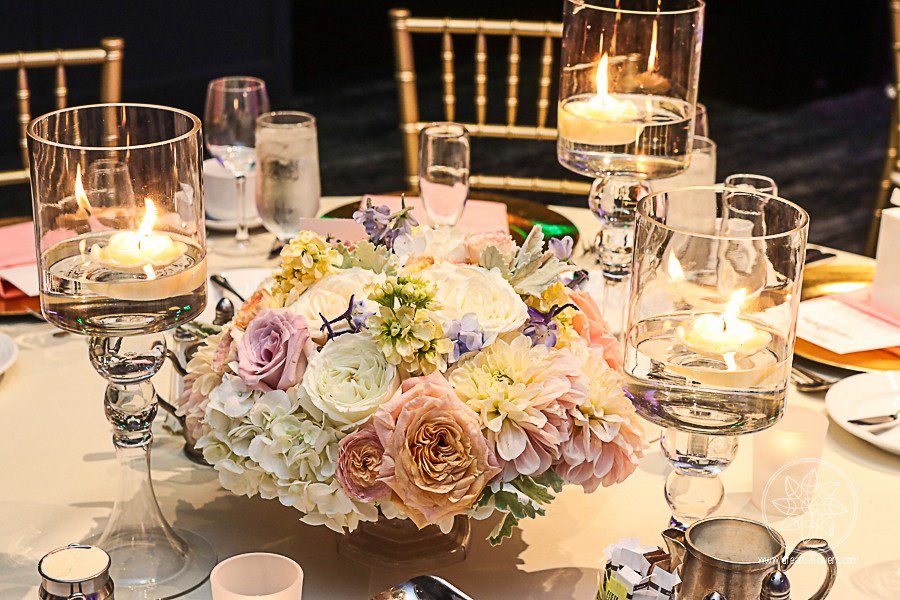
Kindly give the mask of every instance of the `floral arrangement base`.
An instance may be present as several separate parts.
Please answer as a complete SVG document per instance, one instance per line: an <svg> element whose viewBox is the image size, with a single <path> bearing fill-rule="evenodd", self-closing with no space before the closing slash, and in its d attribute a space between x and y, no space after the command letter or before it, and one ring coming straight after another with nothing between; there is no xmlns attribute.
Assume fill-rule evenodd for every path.
<svg viewBox="0 0 900 600"><path fill-rule="evenodd" d="M467 557L471 531L469 518L457 516L449 532L445 534L436 525L430 525L420 530L413 522L407 519L380 519L375 522L364 522L353 532L340 537L338 544L338 554L364 565L386 570L427 571L464 561Z"/></svg>

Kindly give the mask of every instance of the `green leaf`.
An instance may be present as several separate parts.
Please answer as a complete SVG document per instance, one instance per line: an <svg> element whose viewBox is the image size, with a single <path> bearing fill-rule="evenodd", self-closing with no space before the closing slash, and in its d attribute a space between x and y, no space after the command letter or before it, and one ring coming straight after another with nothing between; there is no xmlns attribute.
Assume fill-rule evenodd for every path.
<svg viewBox="0 0 900 600"><path fill-rule="evenodd" d="M343 259L341 268L346 269L354 267L358 267L378 273L389 273L393 270L392 257L391 253L385 246L376 246L372 243L368 241L362 241L357 244L355 249L351 250L342 245L337 246L338 250L341 254Z"/></svg>
<svg viewBox="0 0 900 600"><path fill-rule="evenodd" d="M504 258L496 246L488 246L482 253L479 263L482 267L489 270L495 268L499 270L505 278L509 273L509 262Z"/></svg>
<svg viewBox="0 0 900 600"><path fill-rule="evenodd" d="M553 469L549 469L539 476L531 478L537 484L552 488L557 493L562 491L564 484L563 479Z"/></svg>
<svg viewBox="0 0 900 600"><path fill-rule="evenodd" d="M511 537L513 528L518 524L518 519L514 516L508 513L501 519L491 533L488 539L489 543L494 546L498 545L506 538Z"/></svg>
<svg viewBox="0 0 900 600"><path fill-rule="evenodd" d="M523 494L538 504L546 504L550 502L554 499L555 495L549 490L547 485L540 483L529 477L524 476L520 476L511 481L512 485Z"/></svg>

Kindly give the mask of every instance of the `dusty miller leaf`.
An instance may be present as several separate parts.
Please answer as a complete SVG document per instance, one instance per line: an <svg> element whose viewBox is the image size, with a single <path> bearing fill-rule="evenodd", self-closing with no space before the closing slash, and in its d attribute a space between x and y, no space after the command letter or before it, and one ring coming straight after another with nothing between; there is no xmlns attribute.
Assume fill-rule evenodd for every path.
<svg viewBox="0 0 900 600"><path fill-rule="evenodd" d="M338 249L342 256L343 260L341 268L345 269L353 267L358 267L378 273L387 273L393 270L392 253L384 246L377 246L368 241L363 241L358 243L354 249L350 250L345 247L341 246Z"/></svg>
<svg viewBox="0 0 900 600"><path fill-rule="evenodd" d="M489 270L495 268L499 270L504 277L508 276L509 272L509 262L504 258L496 246L488 246L482 253L479 263L482 267Z"/></svg>

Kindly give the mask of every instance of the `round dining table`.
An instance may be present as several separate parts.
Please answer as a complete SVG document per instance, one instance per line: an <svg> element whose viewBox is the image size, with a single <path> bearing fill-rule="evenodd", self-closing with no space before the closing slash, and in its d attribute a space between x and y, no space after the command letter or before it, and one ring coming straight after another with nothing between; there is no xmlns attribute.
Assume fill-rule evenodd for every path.
<svg viewBox="0 0 900 600"><path fill-rule="evenodd" d="M0 599L37 598L37 560L48 551L101 532L116 498L118 468L102 403L105 382L90 367L85 337L68 335L44 344L20 344L18 359L0 380ZM524 520L511 538L494 548L485 540L495 521L474 522L467 560L433 570L475 599L594 599L597 589L597 574L604 562L603 547L625 538L639 538L644 545L662 545L661 533L667 526L670 513L662 491L669 466L656 441L651 444L635 473L621 484L586 494L577 486L567 486L547 508L545 517ZM174 526L200 533L214 546L220 560L236 554L257 551L281 553L296 560L305 571L304 600L363 598L419 573L380 570L353 562L337 554L338 533L299 522L300 513L275 501L235 496L220 487L214 469L196 464L182 454L183 440L159 427L159 416L152 452L152 470L156 494L164 514ZM817 536L834 540L838 577L830 596L839 600L878 599L875 585L900 581L900 457L867 444L830 422L821 460L846 474L859 502ZM761 520L762 514L751 501L753 435L742 437L736 460L722 475L727 495L716 513ZM809 598L825 575L821 558L802 560L789 571L793 598ZM0 321L0 329L18 341L50 333L52 327L33 318ZM599 222L584 208L552 207L578 225L583 243L594 237ZM266 266L276 261L240 261L210 252L209 273L242 266ZM825 413L823 396L800 393L792 387L787 402ZM167 392L171 375L168 365L154 380L160 393ZM347 197L323 197L322 212L355 199ZM210 599L208 582L184 597ZM782 531L789 549L799 541L799 532ZM864 257L839 253L839 261L869 261ZM658 437L658 430L648 426L650 437Z"/></svg>

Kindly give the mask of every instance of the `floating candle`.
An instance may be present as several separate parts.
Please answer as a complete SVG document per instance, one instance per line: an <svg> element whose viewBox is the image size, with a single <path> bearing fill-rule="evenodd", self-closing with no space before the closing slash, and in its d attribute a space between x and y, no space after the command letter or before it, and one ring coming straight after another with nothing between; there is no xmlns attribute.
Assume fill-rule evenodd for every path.
<svg viewBox="0 0 900 600"><path fill-rule="evenodd" d="M733 293L721 315L705 314L699 315L688 327L678 326L677 337L685 346L701 354L722 356L731 371L733 369L735 357L752 356L768 345L771 340L771 334L757 328L750 322L739 318L740 309L746 299L746 290L742 288Z"/></svg>
<svg viewBox="0 0 900 600"><path fill-rule="evenodd" d="M560 108L558 123L560 136L576 143L599 145L618 145L635 143L643 129L643 114L634 102L616 97L610 93L609 74L609 61L607 53L603 51L596 72L596 94L590 95L578 96L563 103Z"/></svg>
<svg viewBox="0 0 900 600"><path fill-rule="evenodd" d="M152 231L159 215L153 200L145 199L145 212L137 231L119 231L111 235L106 246L92 245L90 252L90 260L121 271L143 271L151 278L152 269L162 267L172 263L186 252L186 245L179 241L173 240L168 234Z"/></svg>

